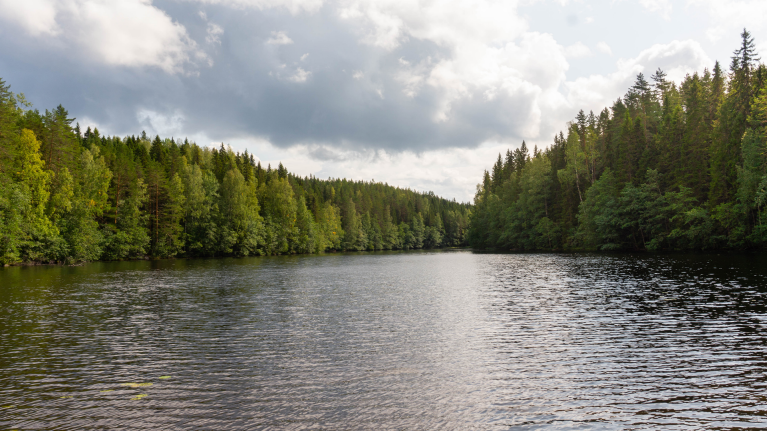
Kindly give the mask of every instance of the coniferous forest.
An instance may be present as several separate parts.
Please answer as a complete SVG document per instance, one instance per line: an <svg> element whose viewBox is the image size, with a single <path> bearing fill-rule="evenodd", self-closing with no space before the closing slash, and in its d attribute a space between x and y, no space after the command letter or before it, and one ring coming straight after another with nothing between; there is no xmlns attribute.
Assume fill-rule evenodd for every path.
<svg viewBox="0 0 767 431"><path fill-rule="evenodd" d="M580 112L548 149L529 151L523 141L521 148L499 155L491 172L485 172L482 183L478 185L468 236L469 243L474 247L528 250L670 250L760 249L767 245L767 70L756 56L753 37L744 29L740 47L734 52L728 72L717 62L712 69L686 76L679 85L668 80L663 70L657 70L648 80L641 72L625 95L597 114Z"/></svg>
<svg viewBox="0 0 767 431"><path fill-rule="evenodd" d="M491 172L485 172L473 206L379 183L295 176L283 166L263 168L252 155L236 153L227 147L212 148L160 136L101 136L97 130L81 130L63 107L41 113L0 79L0 263L65 262L175 257L267 255L332 251L410 249L468 245L479 248L525 250L671 250L760 249L767 245L767 84L767 68L756 55L752 36L745 29L726 72L717 61L710 69L686 76L680 84L670 81L660 68L649 79L640 73L625 95L597 114L580 111L547 149L529 151L526 145L498 157Z"/></svg>
<svg viewBox="0 0 767 431"><path fill-rule="evenodd" d="M301 178L288 172L284 166L263 168L252 155L236 153L227 147L208 148L186 141L146 136L101 136L97 129L82 131L62 106L44 113L31 109L23 95L11 93L9 85L0 80L0 263L47 262L73 263L82 261L205 256L237 256L346 251L430 248L464 245L471 205L380 183L334 179Z"/></svg>

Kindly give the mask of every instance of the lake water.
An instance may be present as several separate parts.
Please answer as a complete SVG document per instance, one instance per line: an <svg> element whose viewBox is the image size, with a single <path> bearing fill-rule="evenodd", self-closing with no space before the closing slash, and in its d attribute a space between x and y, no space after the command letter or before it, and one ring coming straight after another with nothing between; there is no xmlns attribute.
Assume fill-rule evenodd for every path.
<svg viewBox="0 0 767 431"><path fill-rule="evenodd" d="M0 429L539 429L657 429L746 428L767 427L767 257L755 255L478 254L467 251L442 251L255 258L94 263L78 267L0 267Z"/></svg>

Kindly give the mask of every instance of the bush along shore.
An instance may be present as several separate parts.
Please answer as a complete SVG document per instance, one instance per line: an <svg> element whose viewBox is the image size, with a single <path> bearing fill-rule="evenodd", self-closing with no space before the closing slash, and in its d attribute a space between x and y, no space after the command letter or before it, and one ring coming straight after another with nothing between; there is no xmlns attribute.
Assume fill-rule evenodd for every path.
<svg viewBox="0 0 767 431"><path fill-rule="evenodd" d="M210 256L237 256L324 252L452 247L464 245L472 205L381 183L295 176L282 166L264 168L247 151L238 154L222 144L219 148L202 147L191 142L150 136L102 136L97 129L82 131L62 106L43 113L32 109L22 94L13 94L7 84L0 79L0 264L71 263L100 260Z"/></svg>
<svg viewBox="0 0 767 431"><path fill-rule="evenodd" d="M527 250L663 250L763 249L767 243L767 109L767 69L756 56L752 36L744 29L741 46L733 53L728 73L716 62L712 69L686 76L679 85L668 80L660 68L648 79L640 73L626 95L597 114L580 112L543 152L534 147L531 155L524 142L520 148L499 156L490 173L486 171L477 192L467 240L473 247Z"/></svg>

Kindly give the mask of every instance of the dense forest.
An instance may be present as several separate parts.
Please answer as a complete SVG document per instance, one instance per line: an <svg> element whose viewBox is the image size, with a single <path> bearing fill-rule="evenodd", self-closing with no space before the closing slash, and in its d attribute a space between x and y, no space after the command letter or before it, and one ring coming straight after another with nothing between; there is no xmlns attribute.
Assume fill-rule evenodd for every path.
<svg viewBox="0 0 767 431"><path fill-rule="evenodd" d="M101 136L98 130L81 130L63 107L43 113L32 109L22 94L16 94L0 79L0 263L43 262L67 262L185 256L237 256L321 252L329 250L373 250L429 248L464 245L471 205L438 198L432 193L422 193L372 182L297 177L282 166L264 169L246 150L242 155L221 144L220 148L203 147L190 142L146 136Z"/></svg>
<svg viewBox="0 0 767 431"><path fill-rule="evenodd" d="M767 211L761 211L767 200L767 69L756 56L753 37L744 29L741 46L734 52L728 73L717 62L712 69L686 76L679 85L668 80L663 70L657 70L648 81L640 72L627 94L597 114L580 112L544 151L534 148L531 155L524 141L520 148L499 156L491 172L485 172L482 183L478 185L468 236L469 243L474 247L525 250L657 250L756 249L767 246Z"/></svg>

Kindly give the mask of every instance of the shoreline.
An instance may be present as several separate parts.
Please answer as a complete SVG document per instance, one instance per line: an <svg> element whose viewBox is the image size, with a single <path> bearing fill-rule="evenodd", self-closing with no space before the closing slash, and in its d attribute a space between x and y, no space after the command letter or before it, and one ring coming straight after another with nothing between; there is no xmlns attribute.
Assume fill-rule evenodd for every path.
<svg viewBox="0 0 767 431"><path fill-rule="evenodd" d="M132 259L84 261L71 264L63 262L39 262L35 261L29 262L22 262L10 264L3 264L0 268L23 267L50 266L72 267L81 266L91 263L104 262L125 262L148 261L164 261L182 259L214 259L237 258L260 257L295 256L317 256L350 253L392 252L434 251L441 250L476 250L468 246L464 247L450 247L410 249L408 250L400 249L378 250L346 250L324 251L320 253L304 253L247 255L247 256L226 255L218 256L185 256L163 257L152 257L146 256Z"/></svg>

